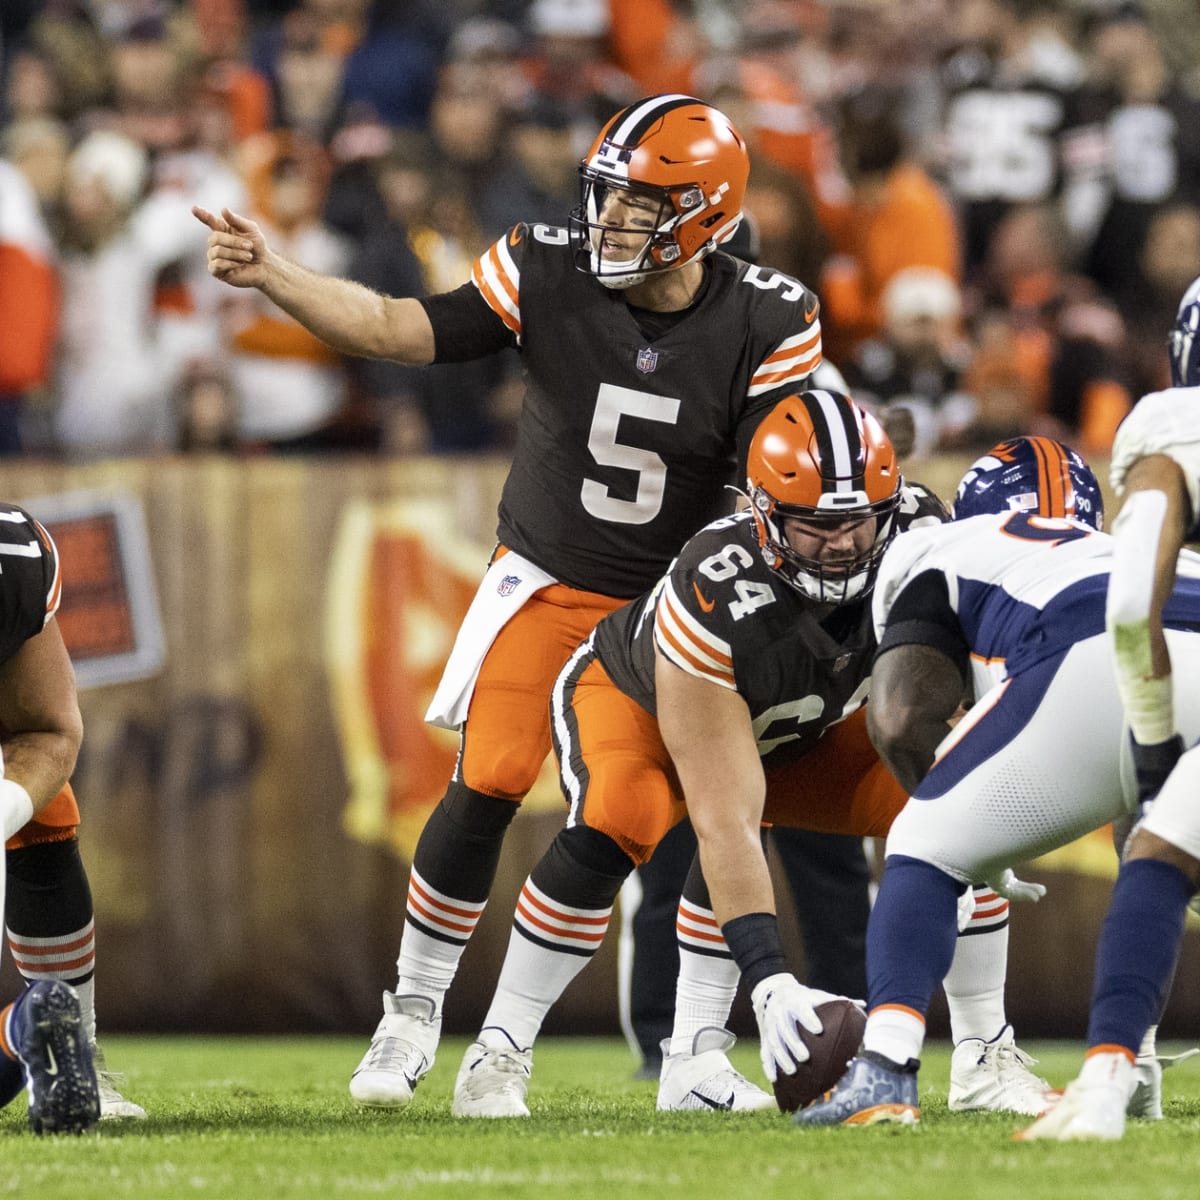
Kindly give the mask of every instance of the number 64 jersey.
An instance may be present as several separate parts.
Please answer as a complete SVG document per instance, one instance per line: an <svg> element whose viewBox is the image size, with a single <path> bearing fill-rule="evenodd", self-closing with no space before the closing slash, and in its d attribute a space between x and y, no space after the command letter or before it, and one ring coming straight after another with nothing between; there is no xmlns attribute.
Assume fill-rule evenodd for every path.
<svg viewBox="0 0 1200 1200"><path fill-rule="evenodd" d="M760 756L766 765L777 766L811 751L827 728L855 712L866 701L875 646L868 596L824 614L764 562L750 511L714 521L691 538L653 592L602 620L593 634L593 649L615 686L655 716L655 647L680 669L740 694L748 706ZM918 484L904 484L898 542L912 535L903 530L947 518L941 500Z"/></svg>

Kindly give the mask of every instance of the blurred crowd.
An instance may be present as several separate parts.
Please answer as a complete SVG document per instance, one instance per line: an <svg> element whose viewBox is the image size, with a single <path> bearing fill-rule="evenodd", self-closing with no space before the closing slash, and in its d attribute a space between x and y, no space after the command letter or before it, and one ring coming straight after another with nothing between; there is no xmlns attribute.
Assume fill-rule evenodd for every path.
<svg viewBox="0 0 1200 1200"><path fill-rule="evenodd" d="M518 220L563 224L578 195L577 164L604 120L634 97L669 90L697 95L726 110L748 139L753 164L747 198L760 266L797 276L819 292L826 353L865 404L911 411L915 454L984 448L1010 432L1044 432L1102 456L1132 399L1167 383L1164 339L1180 295L1200 267L1200 31L1190 0L340 0L2 0L0 29L0 453L87 457L178 452L276 453L344 449L394 454L504 451L521 393L516 355L431 370L340 358L259 295L219 286L204 270L205 235L189 208L230 208L260 221L273 248L317 270L349 276L388 294L421 295L465 283L474 259Z"/></svg>

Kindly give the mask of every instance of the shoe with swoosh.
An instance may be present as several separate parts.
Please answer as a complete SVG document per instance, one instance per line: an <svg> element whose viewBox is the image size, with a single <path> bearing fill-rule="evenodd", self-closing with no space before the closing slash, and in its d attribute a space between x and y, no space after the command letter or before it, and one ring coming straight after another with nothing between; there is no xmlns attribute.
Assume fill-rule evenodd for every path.
<svg viewBox="0 0 1200 1200"><path fill-rule="evenodd" d="M61 980L33 982L10 1008L4 1033L7 1044L15 1051L25 1071L30 1129L35 1133L81 1133L95 1124L100 1116L98 1084L90 1044L82 1024L78 996L72 987Z"/></svg>
<svg viewBox="0 0 1200 1200"><path fill-rule="evenodd" d="M774 1097L747 1079L734 1069L726 1053L735 1043L734 1035L719 1026L701 1028L694 1036L691 1053L668 1054L670 1039L663 1040L663 1063L656 1106L659 1111L746 1111L777 1108Z"/></svg>

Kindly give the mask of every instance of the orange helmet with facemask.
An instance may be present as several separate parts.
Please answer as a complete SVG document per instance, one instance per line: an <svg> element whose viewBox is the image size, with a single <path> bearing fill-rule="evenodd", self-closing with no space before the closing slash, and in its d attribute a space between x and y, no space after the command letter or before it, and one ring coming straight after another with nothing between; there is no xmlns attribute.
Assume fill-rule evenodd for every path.
<svg viewBox="0 0 1200 1200"><path fill-rule="evenodd" d="M816 390L786 397L762 420L751 442L747 462L747 489L764 560L808 599L824 603L847 603L869 594L883 554L895 533L902 483L892 443L877 421L843 393ZM789 543L784 526L786 518L794 518L813 530L840 528L854 521L872 522L870 546L852 557L829 562L797 552Z"/></svg>
<svg viewBox="0 0 1200 1200"><path fill-rule="evenodd" d="M620 111L603 127L580 166L582 189L581 205L569 216L578 267L611 288L624 288L643 281L649 274L672 270L699 259L732 236L742 217L742 204L749 171L749 159L744 139L724 113L697 99L677 93L646 98ZM623 227L604 221L605 205L615 192L644 200L649 218L645 225ZM603 258L600 243L605 232L637 235L643 240L631 257L618 261Z"/></svg>

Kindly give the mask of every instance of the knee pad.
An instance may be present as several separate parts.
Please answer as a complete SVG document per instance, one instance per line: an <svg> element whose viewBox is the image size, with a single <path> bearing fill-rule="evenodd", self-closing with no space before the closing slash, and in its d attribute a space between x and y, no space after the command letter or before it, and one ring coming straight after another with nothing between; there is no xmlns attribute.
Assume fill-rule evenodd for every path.
<svg viewBox="0 0 1200 1200"><path fill-rule="evenodd" d="M574 826L562 830L529 876L536 887L564 905L580 908L608 908L614 903L624 881L635 865L632 861L610 837L584 826Z"/></svg>

